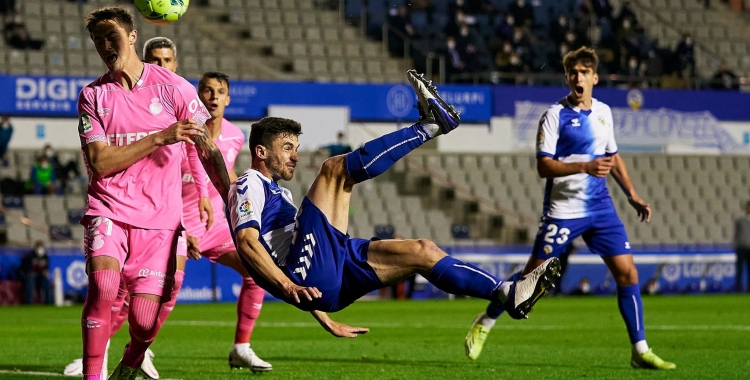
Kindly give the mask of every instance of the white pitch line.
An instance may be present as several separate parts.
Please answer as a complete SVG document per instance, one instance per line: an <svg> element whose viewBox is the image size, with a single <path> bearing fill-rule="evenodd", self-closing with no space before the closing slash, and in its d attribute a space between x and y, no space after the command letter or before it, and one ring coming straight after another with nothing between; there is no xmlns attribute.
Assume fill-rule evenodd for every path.
<svg viewBox="0 0 750 380"><path fill-rule="evenodd" d="M59 377L69 377L60 373L47 372L29 371L22 371L4 370L0 370L0 374L10 374L21 375L36 376ZM181 379L161 378L161 380L183 380Z"/></svg>
<svg viewBox="0 0 750 380"><path fill-rule="evenodd" d="M646 330L681 330L704 331L724 330L735 331L750 331L750 325L645 325ZM387 323L380 322L370 323L365 321L361 322L353 322L353 324L369 327L380 328L442 328L446 329L461 328L468 328L469 325L460 324L400 323L399 322ZM592 326L571 326L549 325L530 325L522 323L496 324L494 329L513 330L589 330ZM223 321L195 320L171 320L165 323L165 326L186 326L209 327L235 327L237 322ZM255 325L265 328L320 328L319 324L315 322L264 322L258 321ZM81 321L70 319L53 320L58 322L79 324Z"/></svg>

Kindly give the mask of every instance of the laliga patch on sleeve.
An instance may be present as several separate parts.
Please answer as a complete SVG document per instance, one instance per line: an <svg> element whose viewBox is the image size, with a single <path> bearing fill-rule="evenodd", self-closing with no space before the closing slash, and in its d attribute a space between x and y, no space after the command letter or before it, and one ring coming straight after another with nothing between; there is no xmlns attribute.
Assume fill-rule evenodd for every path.
<svg viewBox="0 0 750 380"><path fill-rule="evenodd" d="M247 217L253 214L253 210L251 202L249 200L245 200L240 204L239 209L240 213L240 217L243 218Z"/></svg>
<svg viewBox="0 0 750 380"><path fill-rule="evenodd" d="M79 133L82 134L86 134L92 131L93 127L91 122L90 115L86 113L83 113L80 118L79 123Z"/></svg>
<svg viewBox="0 0 750 380"><path fill-rule="evenodd" d="M543 144L545 137L545 135L543 131L541 129L538 133L537 139L537 143L539 144Z"/></svg>

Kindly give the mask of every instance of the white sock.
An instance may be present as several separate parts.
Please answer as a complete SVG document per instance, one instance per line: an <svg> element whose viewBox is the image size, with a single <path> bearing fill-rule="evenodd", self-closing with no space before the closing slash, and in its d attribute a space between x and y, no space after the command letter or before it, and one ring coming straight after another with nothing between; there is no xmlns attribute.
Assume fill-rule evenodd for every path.
<svg viewBox="0 0 750 380"><path fill-rule="evenodd" d="M431 123L419 123L419 124L422 128L422 130L430 137L428 138L433 138L439 134L440 132L440 128L437 124Z"/></svg>
<svg viewBox="0 0 750 380"><path fill-rule="evenodd" d="M498 287L500 302L504 304L508 299L513 281L505 281Z"/></svg>
<svg viewBox="0 0 750 380"><path fill-rule="evenodd" d="M633 348L635 349L638 354L642 354L648 351L650 349L649 348L646 341L644 339L633 344Z"/></svg>
<svg viewBox="0 0 750 380"><path fill-rule="evenodd" d="M250 343L240 343L238 344L234 344L233 347L234 351L238 353L242 353L245 352L250 349Z"/></svg>
<svg viewBox="0 0 750 380"><path fill-rule="evenodd" d="M487 329L492 329L496 323L496 319L493 319L488 316L487 316L485 312L482 317L481 317L479 321L482 326Z"/></svg>

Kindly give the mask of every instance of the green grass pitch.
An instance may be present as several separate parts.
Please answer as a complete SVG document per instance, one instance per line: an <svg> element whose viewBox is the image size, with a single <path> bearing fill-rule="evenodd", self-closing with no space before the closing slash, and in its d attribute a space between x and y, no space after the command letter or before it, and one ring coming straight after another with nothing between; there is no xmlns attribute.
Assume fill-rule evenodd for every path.
<svg viewBox="0 0 750 380"><path fill-rule="evenodd" d="M478 300L391 302L359 302L332 317L353 325L370 327L370 333L352 340L333 338L307 314L280 303L266 303L255 329L252 346L261 357L274 365L273 372L257 375L267 379L584 379L746 379L750 377L750 297L743 295L645 297L647 339L656 353L678 365L677 370L666 372L635 370L629 367L630 345L613 297L549 297L542 300L527 321L515 321L503 316L491 333L482 356L475 363L464 357L463 340L472 319L486 304ZM163 379L245 379L253 375L247 370L229 371L227 357L233 339L235 311L233 304L183 305L178 305L152 347L156 354L155 363ZM80 355L80 306L64 308L44 307L0 307L0 379L35 379L54 378L50 375L33 375L28 372L60 373L67 363ZM110 351L110 371L116 364L128 337L123 328L114 339Z"/></svg>

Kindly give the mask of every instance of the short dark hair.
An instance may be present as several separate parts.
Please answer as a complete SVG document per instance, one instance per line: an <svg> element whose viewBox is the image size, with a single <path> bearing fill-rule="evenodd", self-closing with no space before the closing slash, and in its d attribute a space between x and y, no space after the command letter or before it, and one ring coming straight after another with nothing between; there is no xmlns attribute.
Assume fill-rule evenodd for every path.
<svg viewBox="0 0 750 380"><path fill-rule="evenodd" d="M580 63L587 67L591 67L594 72L596 72L599 64L599 59L594 49L593 49L584 46L576 50L568 52L563 58L563 66L566 73L571 69L577 64Z"/></svg>
<svg viewBox="0 0 750 380"><path fill-rule="evenodd" d="M251 130L249 140L249 147L253 156L255 156L255 147L259 145L266 147L270 147L275 139L279 136L290 135L298 136L302 134L300 123L290 119L275 117L265 117L251 125Z"/></svg>
<svg viewBox="0 0 750 380"><path fill-rule="evenodd" d="M129 33L135 29L133 16L130 11L122 7L116 6L108 7L99 8L91 12L87 17L85 21L86 25L86 29L90 34L97 23L103 21L112 20L125 29Z"/></svg>
<svg viewBox="0 0 750 380"><path fill-rule="evenodd" d="M225 83L228 90L230 86L229 81L229 75L219 72L205 72L201 77L199 81L198 87L198 91L202 91L203 87L204 87L207 80L212 79Z"/></svg>
<svg viewBox="0 0 750 380"><path fill-rule="evenodd" d="M176 59L177 57L177 49L175 44L168 38L159 36L161 37L154 37L146 41L143 48L143 59L145 60L147 55L152 51L150 50L165 48L171 49Z"/></svg>

